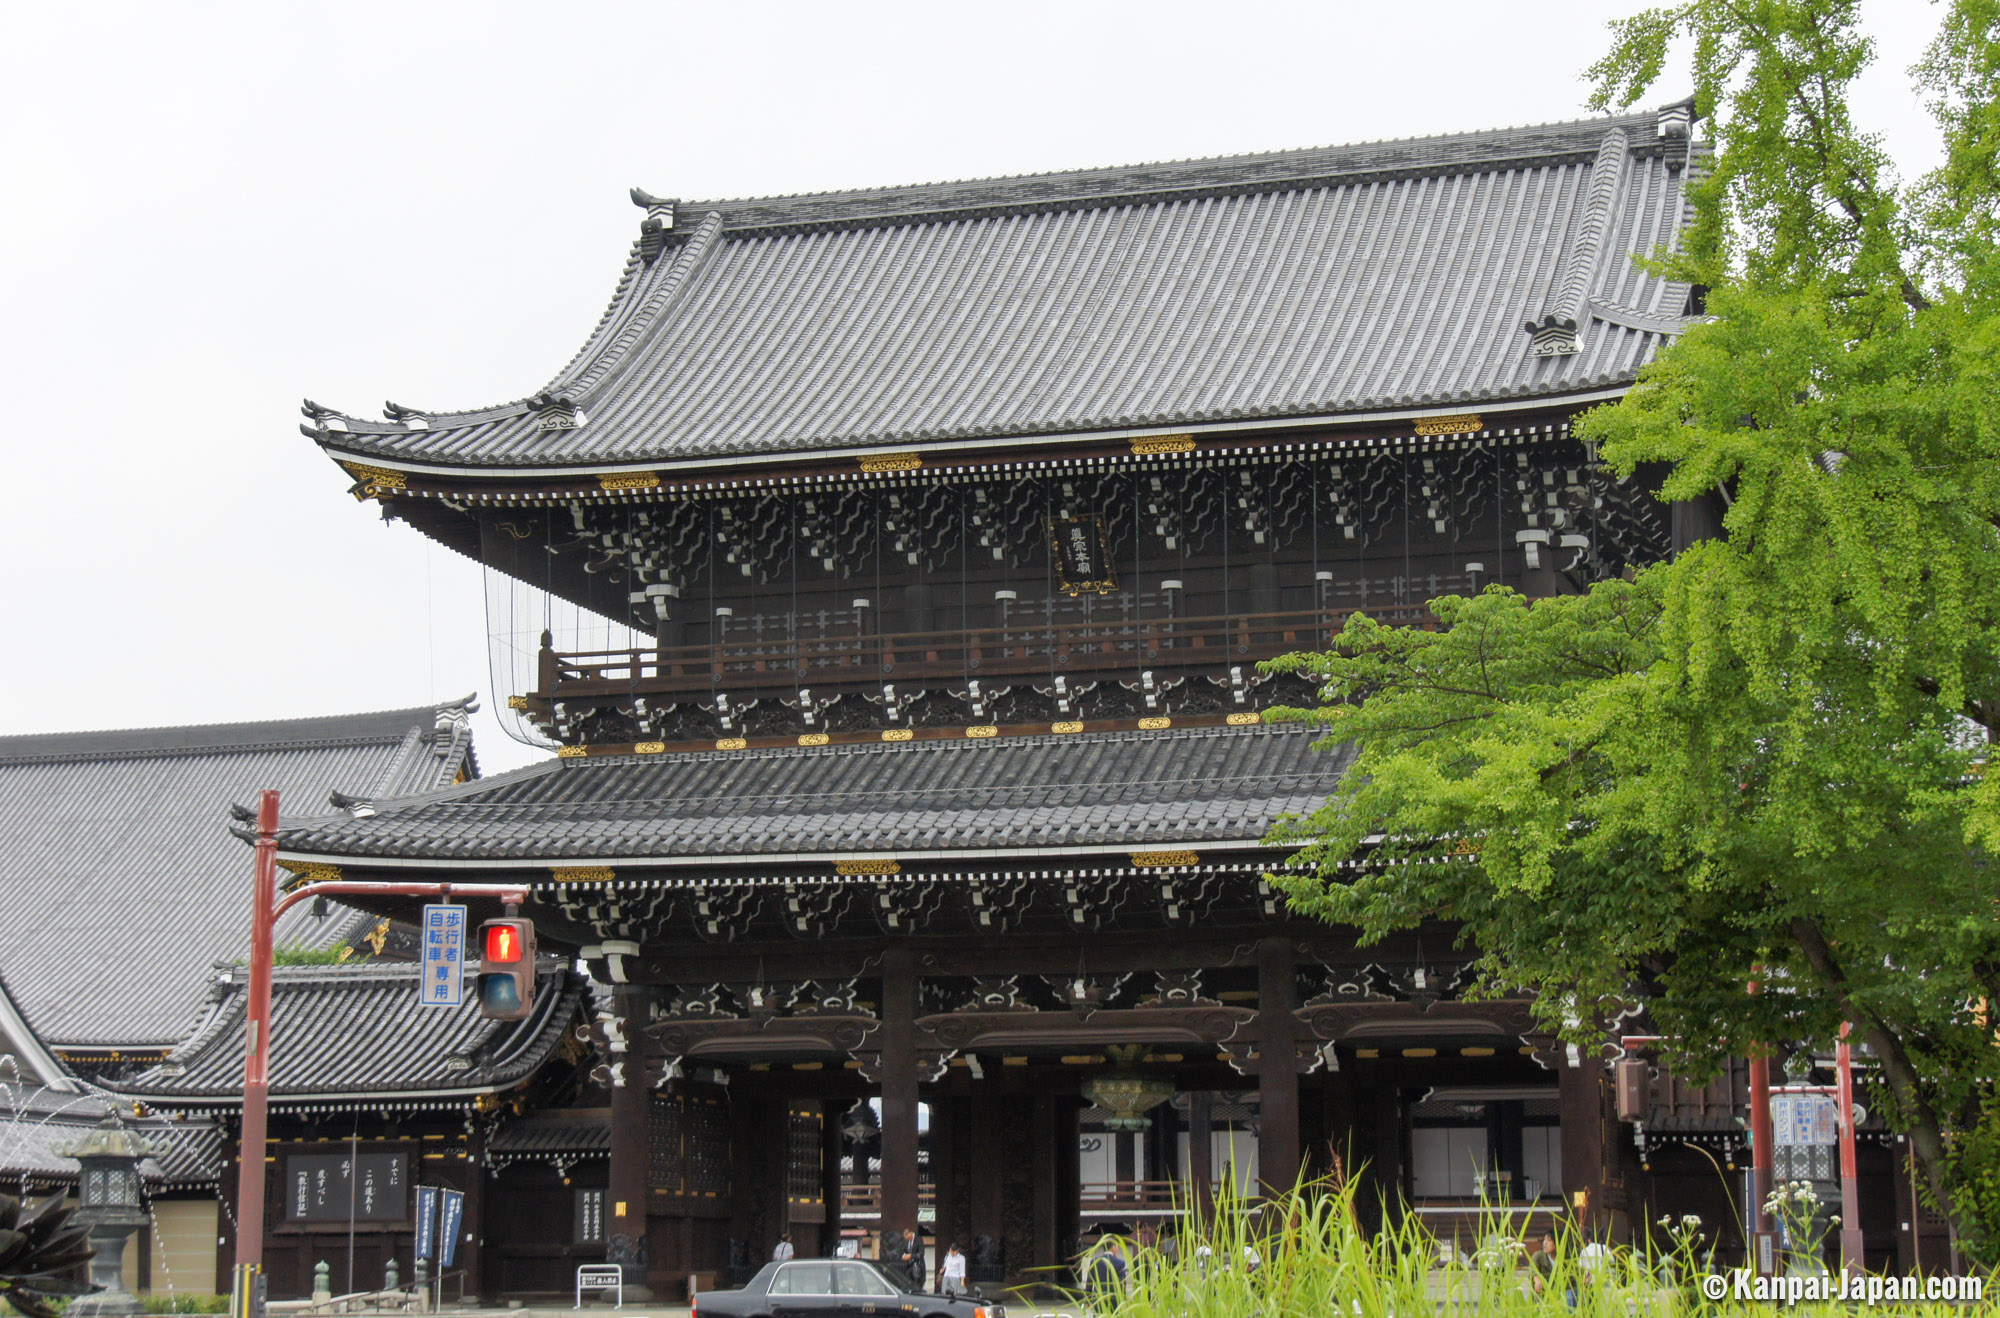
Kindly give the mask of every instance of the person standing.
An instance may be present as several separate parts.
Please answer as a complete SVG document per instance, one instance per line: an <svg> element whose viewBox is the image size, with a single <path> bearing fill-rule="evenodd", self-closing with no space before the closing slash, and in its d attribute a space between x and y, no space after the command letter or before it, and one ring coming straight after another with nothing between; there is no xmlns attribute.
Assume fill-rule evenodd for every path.
<svg viewBox="0 0 2000 1318"><path fill-rule="evenodd" d="M790 1261L796 1254L790 1233L783 1233L772 1252L771 1259L776 1262Z"/></svg>
<svg viewBox="0 0 2000 1318"><path fill-rule="evenodd" d="M941 1293L947 1296L964 1295L967 1291L967 1268L966 1259L955 1242L950 1243L940 1265Z"/></svg>
<svg viewBox="0 0 2000 1318"><path fill-rule="evenodd" d="M902 1239L896 1250L896 1260L908 1273L914 1287L921 1291L924 1285L927 1269L920 1238L915 1228L905 1228Z"/></svg>

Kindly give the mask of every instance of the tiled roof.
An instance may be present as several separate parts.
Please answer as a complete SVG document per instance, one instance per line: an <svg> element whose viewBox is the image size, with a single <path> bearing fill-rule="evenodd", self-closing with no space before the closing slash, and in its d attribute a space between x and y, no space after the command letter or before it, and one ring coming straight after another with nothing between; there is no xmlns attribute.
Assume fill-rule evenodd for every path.
<svg viewBox="0 0 2000 1318"><path fill-rule="evenodd" d="M472 767L469 726L460 704L348 716L209 726L0 737L0 971L27 1024L50 1046L168 1046L184 1037L197 1020L211 964L240 956L247 942L251 852L228 832L227 805L253 802L260 788L277 788L287 809L302 816L327 811L333 789L359 796L398 795L444 786ZM300 908L279 928L278 943L330 944L346 933L354 917L345 911L321 920ZM127 978L142 935L149 972L146 992L135 991Z"/></svg>
<svg viewBox="0 0 2000 1318"><path fill-rule="evenodd" d="M379 805L374 817L286 821L280 831L281 853L357 857L494 859L661 858L972 849L1156 846L1259 839L1279 813L1310 810L1323 803L1351 756L1311 750L1312 734L1297 728L1223 727L962 741L935 741L557 760L454 789Z"/></svg>
<svg viewBox="0 0 2000 1318"><path fill-rule="evenodd" d="M536 1113L508 1122L494 1134L488 1145L488 1156L497 1164L523 1160L599 1158L608 1157L611 1145L609 1109L579 1109Z"/></svg>
<svg viewBox="0 0 2000 1318"><path fill-rule="evenodd" d="M73 1184L80 1168L75 1159L59 1151L85 1138L101 1121L110 1105L103 1096L79 1092L56 1092L31 1085L0 1081L0 1177L40 1186ZM206 1120L176 1121L151 1117L142 1119L121 1113L121 1124L152 1146L156 1152L141 1163L141 1176L155 1188L178 1188L211 1184L217 1180L222 1162L220 1131Z"/></svg>
<svg viewBox="0 0 2000 1318"><path fill-rule="evenodd" d="M474 468L597 466L850 447L1238 423L1560 396L1625 385L1683 320L1688 290L1636 269L1631 259L1672 244L1683 222L1688 139L1660 136L1673 115L1641 114L1444 137L993 180L779 198L678 204L663 248L635 244L606 314L575 360L528 402L381 423L315 410L309 431L338 456ZM1574 321L1580 352L1537 356L1526 322Z"/></svg>
<svg viewBox="0 0 2000 1318"><path fill-rule="evenodd" d="M469 991L459 1008L424 1006L416 1000L420 966L413 963L275 968L273 986L270 1072L272 1101L297 1104L359 1098L388 1100L464 1096L506 1088L529 1076L546 1061L587 1000L586 980L545 960L533 1012L522 1021L497 1023L482 1019ZM239 968L217 981L211 1016L191 1038L157 1065L115 1086L156 1105L241 1102L247 974Z"/></svg>

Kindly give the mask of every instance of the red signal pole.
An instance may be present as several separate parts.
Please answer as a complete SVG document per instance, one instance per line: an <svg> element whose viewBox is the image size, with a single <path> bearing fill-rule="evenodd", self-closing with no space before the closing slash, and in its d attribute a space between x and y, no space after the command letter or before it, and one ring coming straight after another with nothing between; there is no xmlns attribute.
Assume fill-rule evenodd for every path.
<svg viewBox="0 0 2000 1318"><path fill-rule="evenodd" d="M1851 1023L1843 1022L1836 1047L1837 1097L1839 1107L1840 1165L1842 1210L1841 1227L1841 1245L1844 1268L1850 1276L1860 1277L1865 1270L1864 1245L1860 1215L1857 1143L1851 1045L1849 1041Z"/></svg>
<svg viewBox="0 0 2000 1318"><path fill-rule="evenodd" d="M260 793L255 847L253 913L250 950L244 1099L238 1179L236 1264L232 1296L233 1318L250 1318L262 1311L261 1272L265 1199L273 941L276 922L296 903L319 896L480 896L516 904L526 902L526 890L518 885L325 881L300 885L279 899L276 892L278 793L268 789Z"/></svg>
<svg viewBox="0 0 2000 1318"><path fill-rule="evenodd" d="M1752 1139L1752 1233L1750 1266L1760 1276L1775 1275L1774 1223L1767 1206L1772 1189L1774 1144L1771 1113L1769 1056L1754 1055L1749 1058L1750 1120ZM1758 982L1753 979L1748 988L1753 995L1759 991Z"/></svg>

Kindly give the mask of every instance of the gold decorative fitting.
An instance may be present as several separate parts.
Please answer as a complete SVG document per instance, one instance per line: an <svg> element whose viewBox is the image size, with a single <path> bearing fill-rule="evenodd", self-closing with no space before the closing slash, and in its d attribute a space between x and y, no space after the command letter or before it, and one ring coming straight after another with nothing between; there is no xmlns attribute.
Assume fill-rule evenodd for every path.
<svg viewBox="0 0 2000 1318"><path fill-rule="evenodd" d="M801 746L823 746L829 743L829 734L822 732L799 734L797 743Z"/></svg>
<svg viewBox="0 0 2000 1318"><path fill-rule="evenodd" d="M1198 853L1184 850L1129 852L1130 863L1136 868L1160 868L1195 865L1199 863Z"/></svg>
<svg viewBox="0 0 2000 1318"><path fill-rule="evenodd" d="M1079 721L1068 721L1064 722L1058 722L1051 725L1051 732L1057 734L1067 734L1078 733L1083 730L1083 723Z"/></svg>
<svg viewBox="0 0 2000 1318"><path fill-rule="evenodd" d="M581 867L552 867L550 872L554 881L558 883L612 883L615 878L615 870L605 867L579 866Z"/></svg>
<svg viewBox="0 0 2000 1318"><path fill-rule="evenodd" d="M966 728L966 737L974 739L992 738L998 736L998 727L993 725L983 725Z"/></svg>
<svg viewBox="0 0 2000 1318"><path fill-rule="evenodd" d="M718 739L715 744L715 748L720 751L730 751L744 749L747 744L746 739L738 737Z"/></svg>
<svg viewBox="0 0 2000 1318"><path fill-rule="evenodd" d="M383 953L391 928L391 921L385 918L378 921L372 930L361 941L369 946L375 956L379 956Z"/></svg>
<svg viewBox="0 0 2000 1318"><path fill-rule="evenodd" d="M900 862L891 859L884 860L859 860L834 862L835 875L844 876L894 875L902 873Z"/></svg>
<svg viewBox="0 0 2000 1318"><path fill-rule="evenodd" d="M885 742L898 742L909 741L913 739L913 730L908 728L884 729L881 734L881 739Z"/></svg>
<svg viewBox="0 0 2000 1318"><path fill-rule="evenodd" d="M1474 414L1456 415L1421 419L1415 423L1415 433L1420 436L1430 436L1474 433L1484 429L1482 416Z"/></svg>
<svg viewBox="0 0 2000 1318"><path fill-rule="evenodd" d="M339 881L343 875L339 866L320 862L281 860L276 862L292 874L294 883L305 883Z"/></svg>
<svg viewBox="0 0 2000 1318"><path fill-rule="evenodd" d="M606 491L612 491L656 488L662 483L658 472L646 472L600 475L599 480L601 488Z"/></svg>
<svg viewBox="0 0 2000 1318"><path fill-rule="evenodd" d="M1137 727L1143 730L1159 730L1171 727L1171 718L1163 716L1140 718Z"/></svg>
<svg viewBox="0 0 2000 1318"><path fill-rule="evenodd" d="M1190 433L1142 438L1135 438L1130 441L1131 452L1136 455L1194 452L1197 446L1196 441Z"/></svg>
<svg viewBox="0 0 2000 1318"><path fill-rule="evenodd" d="M583 758L589 755L588 746L576 745L578 746L562 746L557 749L555 756L559 759Z"/></svg>
<svg viewBox="0 0 2000 1318"><path fill-rule="evenodd" d="M923 462L920 454L908 452L862 456L858 458L859 469L865 473L878 473L921 469Z"/></svg>
<svg viewBox="0 0 2000 1318"><path fill-rule="evenodd" d="M664 752L666 743L658 741L637 743L634 746L634 753L641 754L658 754Z"/></svg>
<svg viewBox="0 0 2000 1318"><path fill-rule="evenodd" d="M1253 712L1233 712L1227 715L1226 721L1229 726L1245 726L1258 724L1261 720L1261 716Z"/></svg>
<svg viewBox="0 0 2000 1318"><path fill-rule="evenodd" d="M372 497L381 497L392 491L407 488L407 474L400 471L356 463L341 462L340 464L357 482L351 491L359 502Z"/></svg>
<svg viewBox="0 0 2000 1318"><path fill-rule="evenodd" d="M506 698L506 707L512 710L527 710L529 706L528 698L523 695L511 695Z"/></svg>

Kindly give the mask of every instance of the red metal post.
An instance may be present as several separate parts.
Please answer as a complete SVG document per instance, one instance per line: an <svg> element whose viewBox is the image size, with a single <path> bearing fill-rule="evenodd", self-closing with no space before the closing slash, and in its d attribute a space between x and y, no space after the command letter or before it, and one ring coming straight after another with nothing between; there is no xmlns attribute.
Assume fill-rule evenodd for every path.
<svg viewBox="0 0 2000 1318"><path fill-rule="evenodd" d="M1851 1048L1849 1041L1850 1024L1843 1022L1836 1050L1837 1084L1837 1101L1839 1105L1840 1164L1842 1209L1840 1238L1844 1268L1850 1276L1861 1276L1865 1270L1864 1245L1860 1216L1857 1143L1854 1115L1855 1106Z"/></svg>
<svg viewBox="0 0 2000 1318"><path fill-rule="evenodd" d="M1773 1220L1767 1206L1772 1189L1774 1143L1771 1116L1769 1059L1765 1056L1752 1056L1749 1061L1752 1150L1752 1200L1753 1226L1750 1265L1759 1275L1775 1275L1776 1257ZM1760 990L1754 978L1748 988L1753 995Z"/></svg>
<svg viewBox="0 0 2000 1318"><path fill-rule="evenodd" d="M255 848L252 934L248 960L249 984L243 1114L239 1150L239 1176L236 1202L238 1314L247 1312L248 1293L261 1266L265 1202L269 1043L278 812L279 793L268 789L260 794Z"/></svg>
<svg viewBox="0 0 2000 1318"><path fill-rule="evenodd" d="M252 934L248 960L249 986L246 1008L246 1055L236 1214L236 1262L232 1291L232 1318L254 1318L263 1312L259 1292L264 1227L274 929L279 917L299 902L321 895L490 896L516 904L526 901L526 890L517 885L332 881L300 885L279 901L275 888L279 794L268 789L260 793L254 859Z"/></svg>

